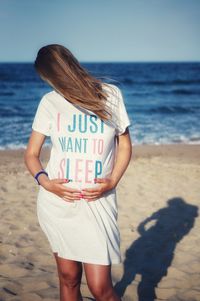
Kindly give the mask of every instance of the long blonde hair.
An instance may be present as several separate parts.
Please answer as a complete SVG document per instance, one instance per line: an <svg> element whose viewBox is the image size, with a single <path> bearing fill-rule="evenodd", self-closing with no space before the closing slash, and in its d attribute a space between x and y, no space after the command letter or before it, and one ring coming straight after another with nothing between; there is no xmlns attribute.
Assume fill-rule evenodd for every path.
<svg viewBox="0 0 200 301"><path fill-rule="evenodd" d="M58 44L50 44L39 49L34 65L36 70L42 79L48 83L59 93L70 102L94 113L100 118L104 120L109 120L113 117L109 106L105 103L108 99L108 95L102 85L108 86L112 89L110 85L103 83L100 79L93 76L84 68L81 65L71 52L70 50L63 46Z"/></svg>

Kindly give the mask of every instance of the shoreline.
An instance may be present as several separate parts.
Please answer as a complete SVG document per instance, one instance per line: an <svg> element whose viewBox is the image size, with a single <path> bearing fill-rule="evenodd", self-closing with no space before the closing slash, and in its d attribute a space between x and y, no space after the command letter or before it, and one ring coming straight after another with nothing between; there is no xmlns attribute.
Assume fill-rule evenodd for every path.
<svg viewBox="0 0 200 301"><path fill-rule="evenodd" d="M163 156L167 159L176 160L180 161L181 160L192 163L193 162L200 162L200 144L164 144L160 145L148 144L142 145L132 145L132 160L136 160L140 158L163 157ZM4 164L10 162L13 158L18 159L22 158L25 150L25 148L20 148L18 149L8 149L0 150L0 164ZM43 146L40 156L41 160L45 160L46 161L50 153L50 146Z"/></svg>

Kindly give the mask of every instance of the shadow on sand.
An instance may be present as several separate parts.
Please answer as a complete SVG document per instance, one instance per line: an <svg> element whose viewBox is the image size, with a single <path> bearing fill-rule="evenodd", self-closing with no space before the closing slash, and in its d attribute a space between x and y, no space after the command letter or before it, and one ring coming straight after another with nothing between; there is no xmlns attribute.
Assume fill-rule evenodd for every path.
<svg viewBox="0 0 200 301"><path fill-rule="evenodd" d="M132 243L125 253L124 268L124 272L120 281L115 284L115 289L119 296L123 296L127 287L134 279L137 274L141 275L141 280L138 286L138 301L153 301L156 297L155 292L155 288L161 280L161 278L167 274L167 270L171 263L173 258L176 245L185 235L187 235L194 225L195 218L198 216L198 207L188 204L182 198L176 197L167 201L167 207L161 209L154 213L140 224L137 229L140 235L140 237Z"/></svg>

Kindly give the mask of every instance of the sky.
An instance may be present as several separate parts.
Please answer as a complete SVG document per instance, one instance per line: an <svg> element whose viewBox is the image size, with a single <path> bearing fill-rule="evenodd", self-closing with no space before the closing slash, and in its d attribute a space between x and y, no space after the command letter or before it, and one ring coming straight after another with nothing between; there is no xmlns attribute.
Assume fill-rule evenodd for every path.
<svg viewBox="0 0 200 301"><path fill-rule="evenodd" d="M81 62L128 62L157 61L200 61L200 0L79 0L0 0L0 62L33 62L40 47L49 44L61 44L68 48L76 57Z"/></svg>

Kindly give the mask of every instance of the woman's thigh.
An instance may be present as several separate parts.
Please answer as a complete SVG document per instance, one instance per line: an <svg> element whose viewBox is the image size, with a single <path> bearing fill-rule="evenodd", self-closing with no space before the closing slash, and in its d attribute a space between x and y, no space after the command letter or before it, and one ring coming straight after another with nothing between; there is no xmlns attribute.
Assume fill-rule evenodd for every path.
<svg viewBox="0 0 200 301"><path fill-rule="evenodd" d="M111 275L111 265L99 265L95 264L83 263L87 282L89 288L94 295L100 295L106 291L111 290L113 287Z"/></svg>

